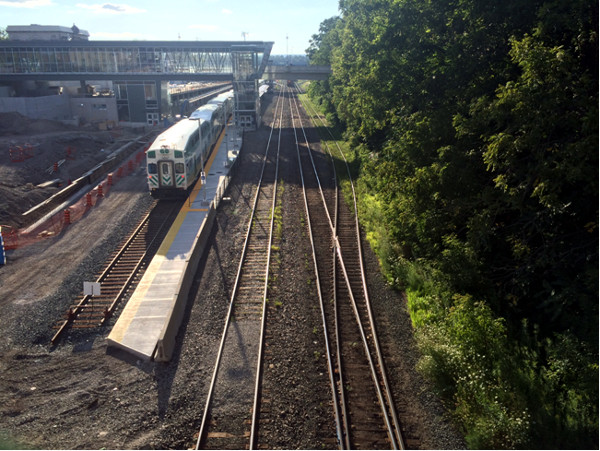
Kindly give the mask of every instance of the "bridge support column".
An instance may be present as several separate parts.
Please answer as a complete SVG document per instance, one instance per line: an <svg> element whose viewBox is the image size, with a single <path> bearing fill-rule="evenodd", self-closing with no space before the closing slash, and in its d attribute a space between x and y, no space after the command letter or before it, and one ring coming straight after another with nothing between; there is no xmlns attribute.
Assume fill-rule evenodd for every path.
<svg viewBox="0 0 600 451"><path fill-rule="evenodd" d="M256 130L261 124L259 91L258 88L258 77L260 73L259 69L262 59L258 55L255 49L244 49L244 46L238 46L241 48L232 51L233 84L234 88L235 106L234 115L236 126L240 127L246 130Z"/></svg>

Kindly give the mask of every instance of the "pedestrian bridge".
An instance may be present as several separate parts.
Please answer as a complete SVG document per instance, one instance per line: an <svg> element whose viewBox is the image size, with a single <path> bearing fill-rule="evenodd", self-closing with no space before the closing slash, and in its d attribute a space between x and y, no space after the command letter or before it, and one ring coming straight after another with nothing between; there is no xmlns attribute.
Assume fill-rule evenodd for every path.
<svg viewBox="0 0 600 451"><path fill-rule="evenodd" d="M25 41L0 39L0 85L8 85L23 98L52 82L79 81L83 93L92 82L105 80L112 84L112 101L120 122L154 124L166 117L181 111L184 107L168 88L168 82L174 81L193 82L224 82L232 85L235 93L235 120L238 125L248 130L260 125L259 94L257 81L261 78L270 56L273 42L253 41L95 41L79 40L63 41L49 40ZM95 101L106 108L106 100L99 97L90 98L90 102Z"/></svg>
<svg viewBox="0 0 600 451"><path fill-rule="evenodd" d="M270 80L326 80L331 75L332 71L330 66L318 66L314 65L306 66L297 66L289 65L285 66L267 65L263 74L263 78Z"/></svg>
<svg viewBox="0 0 600 451"><path fill-rule="evenodd" d="M0 40L0 82L21 81L90 80L133 80L234 81L250 81L260 78L268 62L273 42L253 41L66 41L24 41Z"/></svg>

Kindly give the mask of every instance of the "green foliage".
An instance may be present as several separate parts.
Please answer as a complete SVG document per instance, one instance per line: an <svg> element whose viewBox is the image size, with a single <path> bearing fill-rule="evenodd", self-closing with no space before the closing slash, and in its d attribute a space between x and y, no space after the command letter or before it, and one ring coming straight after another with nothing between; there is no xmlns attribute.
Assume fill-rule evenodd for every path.
<svg viewBox="0 0 600 451"><path fill-rule="evenodd" d="M0 450L7 450L28 449L32 449L31 446L26 444L22 442L17 441L12 435L5 431L0 429Z"/></svg>
<svg viewBox="0 0 600 451"><path fill-rule="evenodd" d="M505 320L496 316L486 304L467 295L451 294L443 280L427 280L425 273L439 278L435 271L426 271L405 261L405 272L413 284L406 290L419 344L424 356L419 363L419 369L434 381L437 391L452 409L453 415L464 428L467 442L471 449L492 448L595 448L597 433L598 367L597 358L587 344L580 341L572 334L559 334L527 346L510 339Z"/></svg>
<svg viewBox="0 0 600 451"><path fill-rule="evenodd" d="M341 126L356 158L361 221L390 283L407 291L410 313L423 354L420 368L431 377L463 427L470 447L598 447L598 3L587 0L507 0L500 2L470 0L340 0L340 17L325 22L311 44L312 60L332 65L333 75L327 82L312 83L308 91L335 126Z"/></svg>
<svg viewBox="0 0 600 451"><path fill-rule="evenodd" d="M340 43L339 28L343 21L338 17L333 17L322 22L320 26L319 33L312 36L309 47L306 52L311 64L320 65L330 65L332 61L332 57L334 50ZM310 96L317 100L318 105L325 113L330 124L339 125L339 121L335 111L335 107L333 101L331 80L312 82L307 90Z"/></svg>
<svg viewBox="0 0 600 451"><path fill-rule="evenodd" d="M508 342L504 322L494 316L490 309L482 302L476 302L468 296L454 295L452 306L438 322L426 325L419 329L419 341L426 357L419 363L420 369L434 379L441 395L455 405L454 413L467 430L466 440L470 448L513 448L527 445L531 425L529 413L523 398L514 389L503 370L509 363L506 353Z"/></svg>
<svg viewBox="0 0 600 451"><path fill-rule="evenodd" d="M505 268L508 261L512 268L506 270L500 285L506 299L531 297L530 303L519 306L519 314L529 317L543 310L552 329L567 330L574 319L570 313L597 315L597 251L598 155L597 144L598 104L589 102L597 93L589 82L587 71L573 71L577 66L576 56L561 46L548 47L529 35L520 40L512 40L511 58L523 70L520 77L498 88L494 100L478 99L472 106L469 119L454 118L458 133L464 136L483 136L482 159L488 172L493 178L493 187L488 187L491 201L487 209L497 217L493 238L502 252L496 253L496 259ZM586 335L592 333L589 326L582 332Z"/></svg>
<svg viewBox="0 0 600 451"><path fill-rule="evenodd" d="M586 343L580 341L573 334L565 333L546 340L543 347L547 354L547 364L541 367L541 382L538 389L539 396L537 401L542 408L538 413L538 421L545 426L545 437L539 438L554 442L557 448L567 448L578 449L598 447L598 363L597 356Z"/></svg>

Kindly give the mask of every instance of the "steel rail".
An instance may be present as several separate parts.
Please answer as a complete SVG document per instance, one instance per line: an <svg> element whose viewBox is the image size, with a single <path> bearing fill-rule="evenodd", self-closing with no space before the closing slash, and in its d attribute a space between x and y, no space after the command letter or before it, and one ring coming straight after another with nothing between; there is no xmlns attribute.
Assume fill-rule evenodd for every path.
<svg viewBox="0 0 600 451"><path fill-rule="evenodd" d="M378 339L371 306L370 298L368 293L362 248L362 242L360 238L360 226L358 214L357 199L354 183L346 157L332 133L329 126L323 121L313 105L309 101L311 109L321 124L325 128L337 147L338 152L344 161L350 183L352 193L356 234L360 263L361 277L364 289L365 301L368 311L368 316L371 328L373 332L376 353L381 370L387 397L397 435L397 439L400 449L405 449L405 444L401 432L400 425L389 383ZM326 140L324 142L330 154L331 154L330 148Z"/></svg>
<svg viewBox="0 0 600 451"><path fill-rule="evenodd" d="M112 270L126 253L131 245L137 238L143 229L148 225L153 208L156 206L157 202L154 202L150 210L140 222L136 229L132 232L127 240L100 275L97 277L96 282L102 282L107 278ZM74 322L75 317L80 313L93 296L85 295L75 307L72 312L59 328L51 340L52 345L56 343L62 334L70 324ZM129 278L111 306L112 310L123 294L125 289L131 284L132 277L137 271L146 253L145 252Z"/></svg>
<svg viewBox="0 0 600 451"><path fill-rule="evenodd" d="M350 436L350 429L349 418L346 399L346 391L344 381L345 377L342 365L342 350L340 336L340 329L338 297L337 280L337 259L335 249L332 249L332 279L333 285L332 290L333 296L334 326L336 341L336 355L338 371L340 379L339 389L340 391L340 401L343 414L344 428L346 432L344 440L345 449L351 449ZM335 185L334 225L334 236L338 236L339 216L339 197L340 193L339 186L337 182L337 172L332 154L328 151L331 162L334 175Z"/></svg>
<svg viewBox="0 0 600 451"><path fill-rule="evenodd" d="M262 314L257 365L251 425L251 431L249 447L250 450L255 449L258 430L258 419L260 396L260 390L262 379L262 366L264 345L267 310L266 305L268 297L269 272L271 257L271 251L273 239L273 233L277 195L279 171L279 160L281 145L283 106L280 110L276 163L273 197L272 202L267 261L264 287L263 291ZM267 147L269 146L271 137L270 135Z"/></svg>
<svg viewBox="0 0 600 451"><path fill-rule="evenodd" d="M350 449L350 429L345 390L344 377L344 373L342 363L342 355L338 314L338 307L337 284L336 278L337 270L337 258L335 249L332 249L333 254L332 261L332 289L333 299L334 325L337 367L340 381L339 386L340 406L342 413L344 436L344 445L345 449ZM336 237L338 233L339 209L339 185L337 182L337 172L332 153L328 152L330 159L334 177L332 178L336 180L335 187L333 214L333 220L329 222L333 229L333 236ZM311 154L306 135L302 125L304 137L311 156L311 161L315 174L317 174L315 164ZM324 194L321 188L320 190L322 198L324 199ZM317 175L317 180L320 188L320 181ZM297 114L300 115L296 104Z"/></svg>
<svg viewBox="0 0 600 451"><path fill-rule="evenodd" d="M142 255L121 289L114 299L110 306L107 308L105 316L101 320L100 325L104 324L112 315L118 304L124 296L134 279L148 254L149 249L151 248L158 237L161 231L167 222L173 211L172 209L171 212L161 224L157 233L152 238L145 251ZM177 208L178 204L174 204L173 209Z"/></svg>
<svg viewBox="0 0 600 451"><path fill-rule="evenodd" d="M343 272L345 273L344 262L342 258L335 256L340 248L337 235L338 205L338 191L337 175L333 161L332 155L330 154L333 170L336 175L336 182L335 187L336 191L335 200L334 223L329 221L330 230L332 234L332 239L334 243L333 250L333 268L334 276L332 281L334 290L334 325L336 342L338 373L340 377L340 406L343 410L344 426L344 444L347 450L351 448L350 441L350 431L349 418L345 396L344 380L345 380L342 362L342 356L338 316L338 307L336 275L337 271L337 263L339 262ZM301 125L302 132L315 177L316 177L323 205L327 211L328 209L324 194L321 188L321 184L312 153L312 150L310 145L303 125ZM345 280L351 299L351 303L355 305L352 289L347 276ZM366 348L365 354L369 356L368 348L364 339L363 333L363 343ZM296 104L296 111L300 119L301 117L297 101ZM374 386L378 385L375 379ZM361 327L360 322L357 326ZM380 399L380 405L383 406ZM385 418L385 411L383 413Z"/></svg>
<svg viewBox="0 0 600 451"><path fill-rule="evenodd" d="M238 266L237 273L229 303L228 310L218 351L204 409L195 449L199 450L203 437L207 431L209 414L220 365L230 324L232 319L235 302L242 274L245 259L247 252L251 234L253 222L255 215L266 165L268 160L268 154L273 132L273 127L271 127L268 141L263 158L263 162L256 192L254 198L251 212L247 227L246 234L242 251ZM279 105L279 97L276 107Z"/></svg>
<svg viewBox="0 0 600 451"><path fill-rule="evenodd" d="M379 346L371 310L368 300L366 281L364 274L364 267L360 243L360 230L358 224L358 217L356 213L356 198L353 185L352 183L355 210L356 226L361 274L361 280L367 307L369 323L372 331L376 352L379 367L383 376L386 394L386 398L385 402L381 389L381 385L378 379L378 373L374 363L372 355L364 329L361 318L346 269L340 243L334 227L330 219L330 226L334 235L335 250L338 256L340 265L349 294L351 303L364 346L367 359L370 367L374 385L376 389L386 426L394 449L404 448L393 402L391 402L391 394L385 373L385 369ZM312 156L312 151L310 147L303 126L302 128L317 180L319 177ZM321 194L324 204L325 202L323 192L321 190ZM299 116L300 114L297 104L295 105ZM348 165L346 161L346 165L350 177ZM390 421L390 413L393 419ZM393 428L391 422L395 423ZM389 407L391 412L387 412ZM320 181L319 188L321 189Z"/></svg>
<svg viewBox="0 0 600 451"><path fill-rule="evenodd" d="M332 279L333 285L332 290L333 296L334 326L336 341L336 355L338 371L340 379L340 402L343 413L344 427L346 431L344 444L346 449L351 449L349 430L350 432L349 417L347 407L344 379L345 379L342 363L342 352L340 336L340 328L338 311L337 266L337 258L335 249L332 249L333 256L332 259ZM334 228L333 235L338 236L339 214L339 196L340 194L339 185L336 181L335 188L334 223ZM337 182L337 174L333 157L330 152L329 154L334 174L334 178Z"/></svg>
<svg viewBox="0 0 600 451"><path fill-rule="evenodd" d="M336 429L340 449L344 449L344 444L348 435L348 429L344 430L341 424L339 405L340 404L337 398L338 391L336 382L334 376L334 366L331 359L331 353L328 328L320 280L313 233L311 225L304 173L302 167L295 122L292 114L292 127L294 131L299 168L303 191L303 195L309 235L313 258L313 265L315 273L317 290L321 311L321 315L327 355L330 383L332 389L332 393L335 417ZM330 225L332 218L328 217ZM291 96L289 100L291 109Z"/></svg>

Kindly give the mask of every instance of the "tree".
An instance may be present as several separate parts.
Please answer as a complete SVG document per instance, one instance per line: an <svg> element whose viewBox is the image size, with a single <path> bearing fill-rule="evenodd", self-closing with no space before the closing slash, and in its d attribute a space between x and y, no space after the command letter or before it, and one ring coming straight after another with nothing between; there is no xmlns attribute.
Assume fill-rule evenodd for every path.
<svg viewBox="0 0 600 451"><path fill-rule="evenodd" d="M507 0L500 2L468 0L340 0L340 19L322 28L315 45L323 48L333 71L330 81L310 93L321 96L330 112L346 126L346 135L361 161L359 187L363 194L361 210L370 214L362 218L390 280L408 291L410 313L424 347L425 359L466 346L456 327L467 330L479 327L466 305L475 305L490 318L486 325L501 319L506 337L497 339L498 328L478 329L489 343L501 343L506 359L487 360L502 389L512 390L515 399L496 406L467 406L479 398L451 371L431 372L440 386L455 385L444 393L461 393L461 405L455 408L475 446L485 446L485 428L498 427L508 435L516 423L500 419L523 419L520 409L526 404L534 422L521 429L515 447L541 443L542 431L550 433L547 445L566 444L578 437L577 446L597 447L598 302L598 3L587 0ZM432 340L453 336L453 346L431 345ZM475 299L477 303L458 303L462 299ZM480 393L495 393L491 385ZM378 228L372 217L387 225ZM438 356L441 363L453 356ZM560 355L568 349L576 355ZM479 397L493 403L493 397Z"/></svg>
<svg viewBox="0 0 600 451"><path fill-rule="evenodd" d="M340 44L339 28L342 22L341 17L332 17L322 22L319 28L319 33L313 35L310 41L310 46L306 51L311 64L320 65L331 65L334 51ZM309 94L315 98L317 98L322 110L328 115L328 119L335 125L339 124L338 117L335 113L336 109L332 100L332 93L333 89L330 80L312 82L309 88Z"/></svg>

